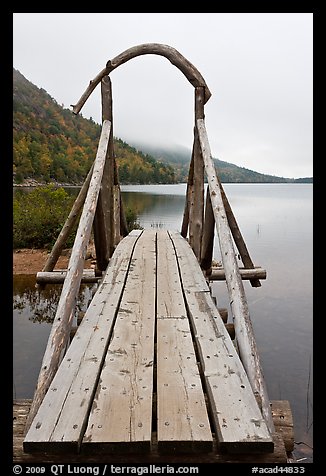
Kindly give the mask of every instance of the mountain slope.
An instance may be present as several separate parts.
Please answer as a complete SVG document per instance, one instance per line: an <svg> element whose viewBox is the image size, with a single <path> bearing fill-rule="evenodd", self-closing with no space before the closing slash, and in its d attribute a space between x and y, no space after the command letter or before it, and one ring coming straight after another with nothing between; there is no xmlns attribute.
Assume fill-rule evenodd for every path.
<svg viewBox="0 0 326 476"><path fill-rule="evenodd" d="M28 178L40 182L56 181L61 183L80 184L84 179L95 157L101 128L91 119L83 118L81 114L76 116L68 109L62 107L43 89L39 88L29 81L18 71L13 69L13 160L14 183L24 183ZM134 144L134 147L115 137L114 146L121 183L171 183L187 181L191 151L182 147L166 148L149 146L148 144ZM228 182L312 182L312 178L290 179L262 174L218 159L214 159L221 181Z"/></svg>
<svg viewBox="0 0 326 476"><path fill-rule="evenodd" d="M29 178L42 182L55 181L72 184L82 182L86 175L95 157L100 133L100 126L93 121L76 115L59 105L44 89L40 89L27 80L19 71L13 69L13 135L14 179L16 183L20 183ZM121 183L175 183L174 170L170 165L161 163L150 156L138 151L121 140L114 139L116 156L118 164Z"/></svg>
<svg viewBox="0 0 326 476"><path fill-rule="evenodd" d="M312 177L306 177L295 179L291 178L287 178L264 174L214 158L214 162L222 182L227 183L310 183L314 182ZM170 164L174 167L176 178L178 182L186 182L189 169L189 165L191 157L191 150L181 146L163 147L156 147L141 143L134 143L135 147L147 152L157 159Z"/></svg>

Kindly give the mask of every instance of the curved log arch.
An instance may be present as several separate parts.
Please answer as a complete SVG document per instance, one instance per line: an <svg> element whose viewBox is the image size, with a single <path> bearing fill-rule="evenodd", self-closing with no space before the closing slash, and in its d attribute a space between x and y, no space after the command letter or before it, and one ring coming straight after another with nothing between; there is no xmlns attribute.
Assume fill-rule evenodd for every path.
<svg viewBox="0 0 326 476"><path fill-rule="evenodd" d="M191 84L195 87L204 87L204 105L212 95L204 79L196 67L175 49L167 45L155 43L147 43L129 48L117 56L107 62L106 66L94 79L90 81L89 85L79 100L75 105L71 105L75 114L79 113L89 96L104 77L119 66L136 57L148 54L153 54L160 55L165 57L184 74Z"/></svg>

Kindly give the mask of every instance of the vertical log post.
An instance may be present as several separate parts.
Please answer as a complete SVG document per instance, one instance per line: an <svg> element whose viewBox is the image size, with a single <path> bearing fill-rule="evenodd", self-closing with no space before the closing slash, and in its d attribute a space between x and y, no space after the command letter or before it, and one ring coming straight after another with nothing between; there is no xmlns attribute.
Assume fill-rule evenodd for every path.
<svg viewBox="0 0 326 476"><path fill-rule="evenodd" d="M211 270L213 252L214 240L215 224L215 220L210 197L209 188L207 188L206 201L205 214L203 234L202 243L201 256L201 260L200 264L202 269L208 274L210 274Z"/></svg>
<svg viewBox="0 0 326 476"><path fill-rule="evenodd" d="M109 120L111 123L111 128L109 142L104 169L99 197L93 225L94 239L96 254L96 274L99 274L106 269L110 258L114 249L112 224L113 206L113 189L114 181L113 158L113 139L112 116L112 94L111 81L109 76L105 76L101 81L102 120Z"/></svg>
<svg viewBox="0 0 326 476"><path fill-rule="evenodd" d="M204 212L204 166L197 128L197 119L204 119L204 87L195 87L195 120L194 133L193 156L194 167L193 178L193 190L190 202L189 217L189 242L199 262L201 259L201 247L203 230Z"/></svg>
<svg viewBox="0 0 326 476"><path fill-rule="evenodd" d="M121 239L121 226L124 226L121 223L121 208L122 204L118 173L118 169L113 148L113 136L112 139L112 148L113 170L113 184L114 182L113 189L113 202L112 225L112 230L113 234L112 236L114 249L112 250L112 254L115 248ZM123 208L122 211L123 214Z"/></svg>
<svg viewBox="0 0 326 476"><path fill-rule="evenodd" d="M127 236L129 232L126 218L124 210L123 202L122 198L122 194L120 192L120 235L123 237Z"/></svg>
<svg viewBox="0 0 326 476"><path fill-rule="evenodd" d="M193 151L192 154L189 168L187 184L186 197L185 206L182 225L181 230L181 235L186 239L188 231L189 223L189 213L192 194L193 184L194 166Z"/></svg>

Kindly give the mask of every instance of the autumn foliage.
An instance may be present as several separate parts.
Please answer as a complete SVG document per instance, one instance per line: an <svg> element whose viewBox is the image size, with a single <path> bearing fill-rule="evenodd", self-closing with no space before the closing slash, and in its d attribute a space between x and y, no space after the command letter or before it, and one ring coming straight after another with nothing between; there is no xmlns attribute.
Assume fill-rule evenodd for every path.
<svg viewBox="0 0 326 476"><path fill-rule="evenodd" d="M40 89L27 80L20 72L14 69L13 74L13 161L14 183L23 183L25 179L30 178L43 183L54 182L70 184L79 184L83 182L95 158L100 134L100 125L89 119L74 115L71 111L58 104L44 89ZM162 163L130 146L120 139L115 139L115 153L118 164L120 183L175 183L174 169L169 165Z"/></svg>

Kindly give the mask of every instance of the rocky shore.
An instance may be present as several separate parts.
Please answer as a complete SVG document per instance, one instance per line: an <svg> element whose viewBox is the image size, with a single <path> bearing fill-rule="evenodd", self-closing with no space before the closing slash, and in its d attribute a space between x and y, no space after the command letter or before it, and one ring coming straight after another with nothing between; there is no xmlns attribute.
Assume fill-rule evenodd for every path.
<svg viewBox="0 0 326 476"><path fill-rule="evenodd" d="M52 184L56 186L57 187L79 187L83 185L81 184L61 183L60 182L52 181L47 183L43 182L39 182L35 179L29 178L30 179L25 179L23 183L17 184L18 183L13 183L13 187L35 187L46 186Z"/></svg>

